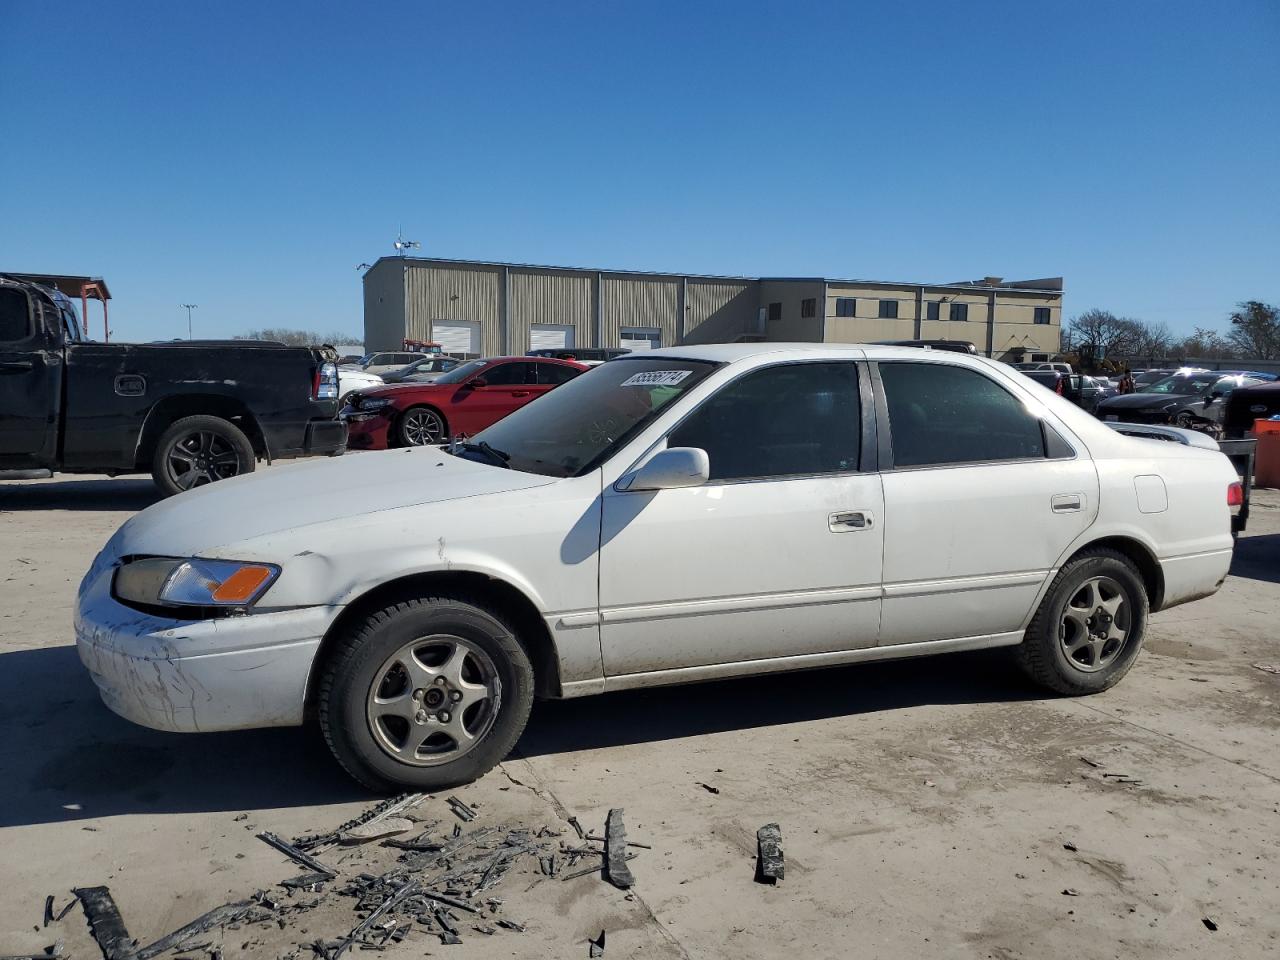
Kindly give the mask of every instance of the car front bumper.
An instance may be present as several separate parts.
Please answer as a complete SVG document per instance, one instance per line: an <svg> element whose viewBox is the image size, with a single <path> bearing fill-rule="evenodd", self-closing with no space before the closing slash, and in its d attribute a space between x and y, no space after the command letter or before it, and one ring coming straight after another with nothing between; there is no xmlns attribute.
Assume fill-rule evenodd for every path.
<svg viewBox="0 0 1280 960"><path fill-rule="evenodd" d="M118 602L110 594L112 567L87 577L77 602L75 628L78 653L109 709L126 719L153 729L180 732L212 731L299 725L303 722L307 681L321 639L337 612L337 607L311 607L207 620L176 620L143 613Z"/></svg>
<svg viewBox="0 0 1280 960"><path fill-rule="evenodd" d="M354 450L383 450L389 447L391 419L382 412L370 413L350 413L343 411L343 421L347 426L347 446Z"/></svg>

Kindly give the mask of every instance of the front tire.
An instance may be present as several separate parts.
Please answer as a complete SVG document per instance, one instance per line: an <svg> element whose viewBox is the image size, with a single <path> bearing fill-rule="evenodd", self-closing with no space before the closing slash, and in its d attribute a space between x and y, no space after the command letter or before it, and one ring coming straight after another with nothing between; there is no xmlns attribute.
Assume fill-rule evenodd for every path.
<svg viewBox="0 0 1280 960"><path fill-rule="evenodd" d="M326 741L343 768L358 782L380 793L404 789L432 791L479 779L510 752L526 725L533 698L533 670L511 627L494 611L466 597L407 598L375 612L346 632L321 670L318 703L319 722Z"/></svg>
<svg viewBox="0 0 1280 960"><path fill-rule="evenodd" d="M1102 692L1118 683L1135 661L1144 638L1149 609L1148 595L1141 575L1130 559L1114 550L1099 548L1079 554L1061 569L1039 607L1017 651L1020 667L1035 683L1057 693L1073 696Z"/></svg>
<svg viewBox="0 0 1280 960"><path fill-rule="evenodd" d="M247 436L234 424L217 416L196 415L177 420L160 436L152 462L152 476L159 489L168 496L224 479L254 471L256 464L255 452Z"/></svg>

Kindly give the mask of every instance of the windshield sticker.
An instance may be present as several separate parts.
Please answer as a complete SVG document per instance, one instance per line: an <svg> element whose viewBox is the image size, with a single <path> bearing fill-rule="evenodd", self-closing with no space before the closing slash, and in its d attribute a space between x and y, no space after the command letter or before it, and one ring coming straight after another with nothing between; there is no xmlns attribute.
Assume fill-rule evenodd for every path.
<svg viewBox="0 0 1280 960"><path fill-rule="evenodd" d="M686 370L659 370L636 374L623 381L619 386L672 386L679 383L691 375L692 371Z"/></svg>

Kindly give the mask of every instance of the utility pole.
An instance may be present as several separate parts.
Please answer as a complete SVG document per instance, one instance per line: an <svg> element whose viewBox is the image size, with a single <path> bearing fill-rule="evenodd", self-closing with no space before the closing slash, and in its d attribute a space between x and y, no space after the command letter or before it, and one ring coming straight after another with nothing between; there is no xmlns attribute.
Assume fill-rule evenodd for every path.
<svg viewBox="0 0 1280 960"><path fill-rule="evenodd" d="M198 304L188 303L180 304L180 307L185 308L188 314L188 338L189 340L193 339L192 332L192 318L191 311L199 306Z"/></svg>

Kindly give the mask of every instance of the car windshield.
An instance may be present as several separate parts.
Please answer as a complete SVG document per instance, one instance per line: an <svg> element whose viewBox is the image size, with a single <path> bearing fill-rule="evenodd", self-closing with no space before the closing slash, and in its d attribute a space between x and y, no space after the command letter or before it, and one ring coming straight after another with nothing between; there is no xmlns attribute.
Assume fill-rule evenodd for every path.
<svg viewBox="0 0 1280 960"><path fill-rule="evenodd" d="M1207 375L1174 375L1158 381L1145 387L1143 392L1159 394L1203 396L1207 394L1211 387L1221 378L1212 374Z"/></svg>
<svg viewBox="0 0 1280 960"><path fill-rule="evenodd" d="M452 384L464 382L479 372L489 361L483 360L473 360L456 367L434 380L435 384Z"/></svg>
<svg viewBox="0 0 1280 960"><path fill-rule="evenodd" d="M704 361L660 357L636 359L625 357L601 365L550 392L474 436L509 458L507 465L516 470L556 477L576 476L593 468L612 450L626 442L652 420L660 410L708 376L717 365Z"/></svg>

